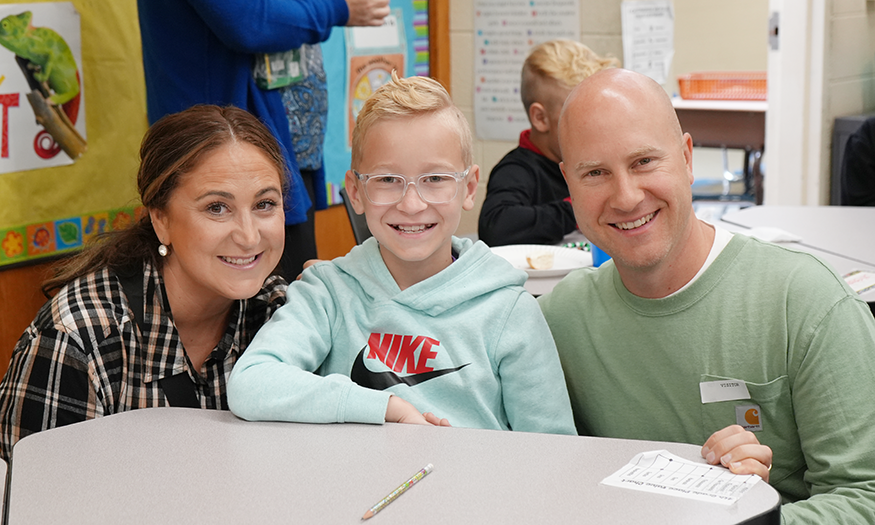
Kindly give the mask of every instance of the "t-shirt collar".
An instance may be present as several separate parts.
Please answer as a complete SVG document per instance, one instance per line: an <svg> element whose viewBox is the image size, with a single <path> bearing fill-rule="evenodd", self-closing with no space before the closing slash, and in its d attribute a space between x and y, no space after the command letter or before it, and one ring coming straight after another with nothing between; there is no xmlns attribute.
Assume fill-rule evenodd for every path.
<svg viewBox="0 0 875 525"><path fill-rule="evenodd" d="M531 129L526 129L520 133L519 143L519 147L532 151L542 156L546 156L538 147L533 144L530 138Z"/></svg>

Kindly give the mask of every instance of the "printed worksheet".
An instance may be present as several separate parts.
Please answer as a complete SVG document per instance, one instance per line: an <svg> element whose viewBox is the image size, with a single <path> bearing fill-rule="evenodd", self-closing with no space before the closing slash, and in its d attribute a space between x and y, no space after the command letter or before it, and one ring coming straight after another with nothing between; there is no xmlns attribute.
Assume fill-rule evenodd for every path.
<svg viewBox="0 0 875 525"><path fill-rule="evenodd" d="M729 505L735 503L744 493L762 479L756 475L735 475L725 468L687 460L662 450L639 453L625 466L610 476L602 480L601 484L618 487Z"/></svg>

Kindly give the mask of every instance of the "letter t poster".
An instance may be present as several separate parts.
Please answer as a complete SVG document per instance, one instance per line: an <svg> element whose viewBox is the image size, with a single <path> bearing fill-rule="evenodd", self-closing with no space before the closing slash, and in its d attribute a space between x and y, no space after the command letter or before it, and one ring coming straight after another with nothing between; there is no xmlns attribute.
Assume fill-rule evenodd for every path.
<svg viewBox="0 0 875 525"><path fill-rule="evenodd" d="M0 4L0 121L3 130L0 139L0 173L6 173L71 164L86 151L85 111L79 14L71 2L49 2L45 3Z"/></svg>

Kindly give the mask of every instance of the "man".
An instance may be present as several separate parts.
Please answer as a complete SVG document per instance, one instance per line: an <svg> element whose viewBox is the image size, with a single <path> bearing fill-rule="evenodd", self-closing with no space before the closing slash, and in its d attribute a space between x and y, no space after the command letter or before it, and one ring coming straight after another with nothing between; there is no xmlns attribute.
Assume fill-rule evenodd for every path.
<svg viewBox="0 0 875 525"><path fill-rule="evenodd" d="M579 228L587 237L614 258L600 268L575 272L540 301L561 357L579 433L599 436L704 443L702 454L711 464L722 463L734 472L759 474L782 493L784 523L874 523L875 511L875 321L866 306L832 270L815 257L710 226L696 218L691 207L692 138L682 132L668 97L660 86L643 75L617 69L597 73L581 83L567 99L560 121L561 168L569 187Z"/></svg>

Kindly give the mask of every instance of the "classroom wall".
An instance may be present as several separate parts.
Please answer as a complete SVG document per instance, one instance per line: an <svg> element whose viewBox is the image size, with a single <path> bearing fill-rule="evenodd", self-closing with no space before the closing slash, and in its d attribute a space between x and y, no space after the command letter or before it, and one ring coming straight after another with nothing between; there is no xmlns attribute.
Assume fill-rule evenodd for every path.
<svg viewBox="0 0 875 525"><path fill-rule="evenodd" d="M677 92L676 76L687 72L706 70L767 70L767 46L768 4L760 0L674 0L675 18L675 54L670 83L665 86L670 93ZM474 78L473 50L474 46L474 5L470 0L450 0L451 80L451 92L455 102L473 124ZM610 54L622 60L621 7L622 0L581 0L581 41L600 54ZM457 234L476 234L478 216L486 190L489 172L505 154L516 146L515 142L478 140L475 135L474 153L476 162L481 166L481 176L475 209L465 213Z"/></svg>
<svg viewBox="0 0 875 525"><path fill-rule="evenodd" d="M766 71L768 58L768 3L761 0L736 0L729 2L722 0L673 0L676 20L675 33L676 52L671 74L671 83L666 87L670 93L678 93L677 75L699 71Z"/></svg>

